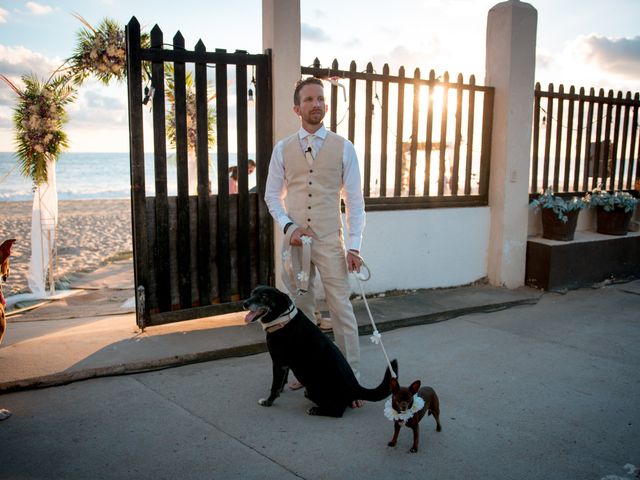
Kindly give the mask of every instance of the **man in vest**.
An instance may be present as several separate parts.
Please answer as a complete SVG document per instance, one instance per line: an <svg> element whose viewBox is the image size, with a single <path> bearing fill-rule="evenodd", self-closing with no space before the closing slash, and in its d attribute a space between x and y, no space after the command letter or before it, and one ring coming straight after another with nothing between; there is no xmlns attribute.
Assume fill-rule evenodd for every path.
<svg viewBox="0 0 640 480"><path fill-rule="evenodd" d="M271 214L285 234L285 245L292 245L291 254L300 256L304 236L311 238L311 261L307 292L294 298L296 305L310 319L314 319L315 303L313 283L317 267L325 290L326 302L330 312L335 340L358 378L360 356L357 324L349 298L351 290L347 272L360 271L361 261L359 256L365 219L365 214L358 161L353 143L327 130L322 123L327 110L322 81L311 77L297 83L294 94L294 112L300 117L301 127L298 132L278 142L273 150L266 186L265 200ZM345 202L347 234L346 251L342 232L341 195ZM286 277L285 283L294 296L296 288Z"/></svg>

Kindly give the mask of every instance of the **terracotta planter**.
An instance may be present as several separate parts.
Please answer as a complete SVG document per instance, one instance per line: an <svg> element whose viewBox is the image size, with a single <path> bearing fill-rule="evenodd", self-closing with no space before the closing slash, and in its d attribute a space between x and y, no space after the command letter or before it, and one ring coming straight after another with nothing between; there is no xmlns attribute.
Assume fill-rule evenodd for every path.
<svg viewBox="0 0 640 480"><path fill-rule="evenodd" d="M542 214L543 238L562 241L573 241L579 213L579 210L575 210L565 213L568 218L567 223L560 220L552 209L544 208L541 210Z"/></svg>
<svg viewBox="0 0 640 480"><path fill-rule="evenodd" d="M603 207L598 206L596 211L597 225L597 232L602 234L622 236L627 234L631 218L633 214L633 210L625 212L623 208L616 208L612 211L605 211Z"/></svg>

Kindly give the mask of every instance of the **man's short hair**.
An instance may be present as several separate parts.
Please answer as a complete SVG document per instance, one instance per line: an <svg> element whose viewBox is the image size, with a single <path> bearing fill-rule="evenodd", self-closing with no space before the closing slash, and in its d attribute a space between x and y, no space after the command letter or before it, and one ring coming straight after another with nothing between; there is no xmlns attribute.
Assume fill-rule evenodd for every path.
<svg viewBox="0 0 640 480"><path fill-rule="evenodd" d="M308 77L298 81L295 88L294 95L294 105L300 105L299 93L302 88L307 85L312 84L321 85L319 86L324 87L323 83L319 78L315 77Z"/></svg>

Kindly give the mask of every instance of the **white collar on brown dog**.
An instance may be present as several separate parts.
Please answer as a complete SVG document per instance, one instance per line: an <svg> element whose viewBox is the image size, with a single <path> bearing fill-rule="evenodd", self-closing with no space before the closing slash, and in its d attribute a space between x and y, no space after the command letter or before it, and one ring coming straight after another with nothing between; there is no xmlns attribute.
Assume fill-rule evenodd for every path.
<svg viewBox="0 0 640 480"><path fill-rule="evenodd" d="M415 413L419 411L423 408L425 403L423 399L416 393L413 398L413 403L410 409L402 412L399 412L394 409L392 405L392 400L390 397L385 404L384 410L384 414L389 420L402 422L407 421L413 417Z"/></svg>
<svg viewBox="0 0 640 480"><path fill-rule="evenodd" d="M286 325L291 319L297 315L298 311L294 304L292 304L290 309L282 315L278 317L270 322L266 323L260 323L263 329L267 333L271 333L278 330Z"/></svg>

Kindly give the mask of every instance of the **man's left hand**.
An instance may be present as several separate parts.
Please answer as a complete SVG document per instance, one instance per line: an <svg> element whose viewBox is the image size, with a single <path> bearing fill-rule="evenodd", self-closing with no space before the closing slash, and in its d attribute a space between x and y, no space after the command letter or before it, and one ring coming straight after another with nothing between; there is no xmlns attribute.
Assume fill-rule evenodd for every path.
<svg viewBox="0 0 640 480"><path fill-rule="evenodd" d="M348 250L346 258L348 270L350 272L355 272L359 273L362 263L362 261L359 255L359 252L354 250Z"/></svg>

